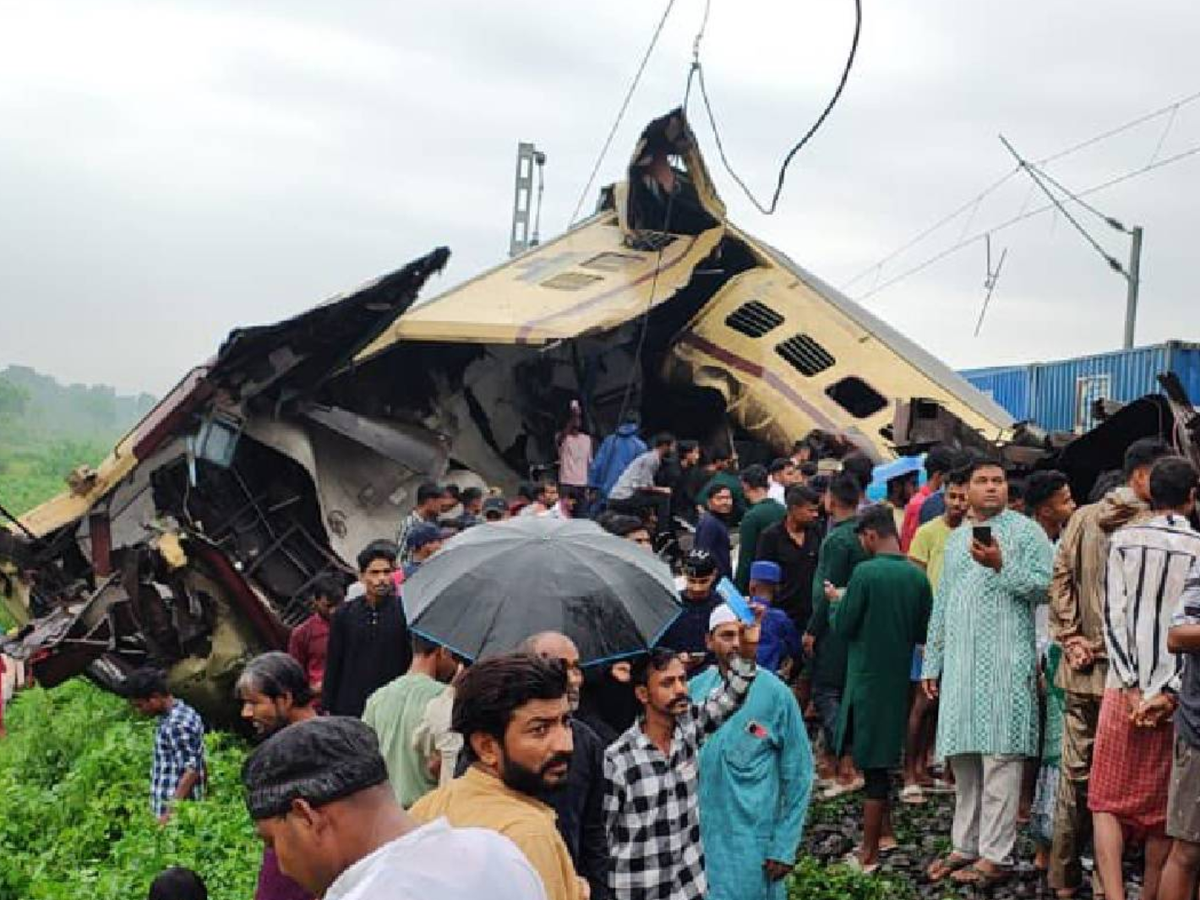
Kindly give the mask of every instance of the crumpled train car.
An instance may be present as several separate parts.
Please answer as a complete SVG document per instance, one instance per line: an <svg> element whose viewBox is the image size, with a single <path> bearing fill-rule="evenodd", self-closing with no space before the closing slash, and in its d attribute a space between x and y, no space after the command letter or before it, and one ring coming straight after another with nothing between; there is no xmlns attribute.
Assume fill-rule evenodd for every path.
<svg viewBox="0 0 1200 900"><path fill-rule="evenodd" d="M73 473L70 490L31 512L0 538L0 593L25 626L6 651L30 660L36 677L49 686L82 671L114 689L129 668L148 662L168 668L174 689L213 716L230 710L229 690L245 657L284 644L288 629L303 619L302 592L323 572L349 572L355 553L371 539L393 536L420 482L430 478L509 487L554 458L554 436L572 399L580 399L590 431L605 434L629 411L637 411L645 428L776 455L814 428L843 435L877 460L892 456L896 442L919 445L922 426L952 421L950 434L968 443L1006 441L1013 423L1007 413L926 352L775 250L729 223L690 131L677 110L648 125L637 143L626 180L603 191L597 213L564 234L421 305L417 293L449 257L442 248L367 286L276 325L234 330L211 361L192 370L96 470Z"/></svg>

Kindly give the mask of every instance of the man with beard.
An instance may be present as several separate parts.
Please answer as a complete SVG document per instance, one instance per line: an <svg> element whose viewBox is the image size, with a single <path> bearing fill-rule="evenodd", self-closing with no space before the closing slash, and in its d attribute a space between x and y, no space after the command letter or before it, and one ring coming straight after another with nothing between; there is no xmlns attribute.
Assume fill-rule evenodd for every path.
<svg viewBox="0 0 1200 900"><path fill-rule="evenodd" d="M723 602L715 592L715 586L720 575L716 561L710 553L702 549L692 549L685 559L683 568L685 587L681 594L682 611L658 640L658 645L672 650L681 655L689 672L712 660L708 655L706 642L709 618L713 610Z"/></svg>
<svg viewBox="0 0 1200 900"><path fill-rule="evenodd" d="M637 659L631 672L636 695L643 708L643 715L606 750L604 763L606 786L604 805L607 832L612 858L608 884L617 900L696 900L707 895L707 882L698 808L697 763L702 743L743 706L758 672L756 661L763 610L755 608L755 625L739 625L736 652L716 689L696 705L689 699L685 667L675 652L658 648Z"/></svg>
<svg viewBox="0 0 1200 900"><path fill-rule="evenodd" d="M265 740L287 726L316 717L315 698L304 670L295 659L285 653L273 652L254 657L245 667L235 686L235 695L242 705L241 715L253 728L260 740ZM265 847L255 893L254 900L308 900L312 896L307 890L280 871L278 860L272 847Z"/></svg>
<svg viewBox="0 0 1200 900"><path fill-rule="evenodd" d="M537 873L511 841L491 831L450 827L443 819L420 827L397 803L387 780L387 771L373 732L361 721L347 717L318 717L284 728L264 742L247 760L241 771L248 811L263 842L275 851L282 871L313 895L329 900L428 900L478 900L544 900L546 895Z"/></svg>
<svg viewBox="0 0 1200 900"><path fill-rule="evenodd" d="M438 784L424 756L418 753L414 745L414 732L424 716L429 703L444 692L456 673L458 664L449 650L415 634L412 638L413 660L407 672L374 692L368 700L362 718L375 732L389 770L389 778L401 806L408 808Z"/></svg>
<svg viewBox="0 0 1200 900"><path fill-rule="evenodd" d="M813 759L801 712L794 695L777 676L762 670L752 683L746 703L706 741L699 756L699 794L701 830L709 882L708 900L781 900L786 896L785 879L793 867L809 803L813 777ZM737 618L727 605L722 604L710 615L709 647L718 662L689 683L688 690L693 702L702 702L726 676L738 655L739 629Z"/></svg>
<svg viewBox="0 0 1200 900"><path fill-rule="evenodd" d="M556 828L554 810L536 797L566 787L573 750L566 668L560 663L529 654L512 654L482 660L469 668L456 689L452 729L464 737L464 751L470 766L463 776L423 797L409 812L419 822L431 822L444 816L455 828L476 827L496 831L512 840L542 877L549 900L587 900L589 884L577 875L566 844Z"/></svg>
<svg viewBox="0 0 1200 900"><path fill-rule="evenodd" d="M385 543L374 542L361 552L357 560L364 593L361 597L344 603L331 620L322 704L331 714L360 717L368 697L377 689L403 673L411 661L408 630L403 609L395 592L394 577L396 550Z"/></svg>
<svg viewBox="0 0 1200 900"><path fill-rule="evenodd" d="M536 796L556 811L558 830L566 843L577 872L588 880L592 900L602 900L611 896L607 884L607 867L609 855L603 817L603 799L604 793L603 760L606 745L593 729L578 718L584 676L577 647L571 639L560 633L547 631L531 636L519 647L521 651L560 662L566 670L568 704L572 714L571 727L574 748L565 788L561 790L541 791Z"/></svg>

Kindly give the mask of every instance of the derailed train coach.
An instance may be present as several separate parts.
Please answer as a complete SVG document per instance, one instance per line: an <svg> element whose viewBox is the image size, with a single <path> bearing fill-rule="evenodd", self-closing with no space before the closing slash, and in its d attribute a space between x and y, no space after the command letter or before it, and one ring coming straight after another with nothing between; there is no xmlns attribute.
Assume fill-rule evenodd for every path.
<svg viewBox="0 0 1200 900"><path fill-rule="evenodd" d="M377 281L278 324L234 330L211 361L191 371L96 469L72 472L68 490L0 532L0 597L23 626L4 651L28 660L38 681L50 687L81 672L115 690L131 668L148 663L167 668L172 688L213 718L231 715L230 688L247 657L285 644L288 631L305 617L304 590L323 573L351 574L354 555L370 540L394 535L422 480L511 487L554 456L554 436L572 399L579 399L593 434L611 431L624 411L637 410L644 428L775 455L814 428L840 434L878 460L939 441L1018 447L1021 460L1035 462L1060 451L1043 438L1013 444L1013 422L1003 410L940 362L772 248L729 224L687 125L677 111L649 124L637 143L627 180L605 189L597 213L553 240L418 306L418 293L450 255L442 248Z"/></svg>

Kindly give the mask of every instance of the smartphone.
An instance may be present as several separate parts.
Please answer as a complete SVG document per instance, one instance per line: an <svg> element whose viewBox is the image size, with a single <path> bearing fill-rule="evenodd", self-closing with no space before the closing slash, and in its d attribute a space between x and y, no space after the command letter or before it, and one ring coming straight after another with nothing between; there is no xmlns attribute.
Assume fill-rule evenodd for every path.
<svg viewBox="0 0 1200 900"><path fill-rule="evenodd" d="M742 622L747 625L753 625L755 621L755 615L747 600L729 579L723 577L715 588L716 592L738 618Z"/></svg>
<svg viewBox="0 0 1200 900"><path fill-rule="evenodd" d="M984 525L977 525L972 528L974 540L984 545L991 545L993 540L992 533L990 526Z"/></svg>

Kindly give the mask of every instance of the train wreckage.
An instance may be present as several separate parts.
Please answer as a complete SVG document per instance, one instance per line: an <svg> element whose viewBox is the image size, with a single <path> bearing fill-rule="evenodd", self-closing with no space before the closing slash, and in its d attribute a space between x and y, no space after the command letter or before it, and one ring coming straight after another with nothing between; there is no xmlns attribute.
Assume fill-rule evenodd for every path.
<svg viewBox="0 0 1200 900"><path fill-rule="evenodd" d="M247 657L285 644L288 631L305 617L304 590L323 573L350 573L354 554L371 539L394 535L422 480L511 487L554 456L553 439L571 399L580 399L590 431L605 434L632 408L647 429L667 429L710 445L736 443L743 458L773 457L814 428L840 434L879 460L941 441L1001 447L1018 466L1061 465L1083 486L1118 461L1128 441L1153 432L1194 442L1196 419L1185 397L1150 396L1121 410L1094 432L1068 443L1016 427L1006 412L929 354L774 249L729 223L690 131L677 111L649 124L637 144L627 180L605 189L596 213L569 231L421 305L415 303L426 281L445 266L450 251L441 248L368 285L277 324L234 330L210 361L192 370L97 468L72 472L68 490L0 531L0 597L22 626L4 652L26 659L46 687L82 673L115 690L131 668L148 663L168 668L172 688L210 716L230 715L230 688Z"/></svg>

